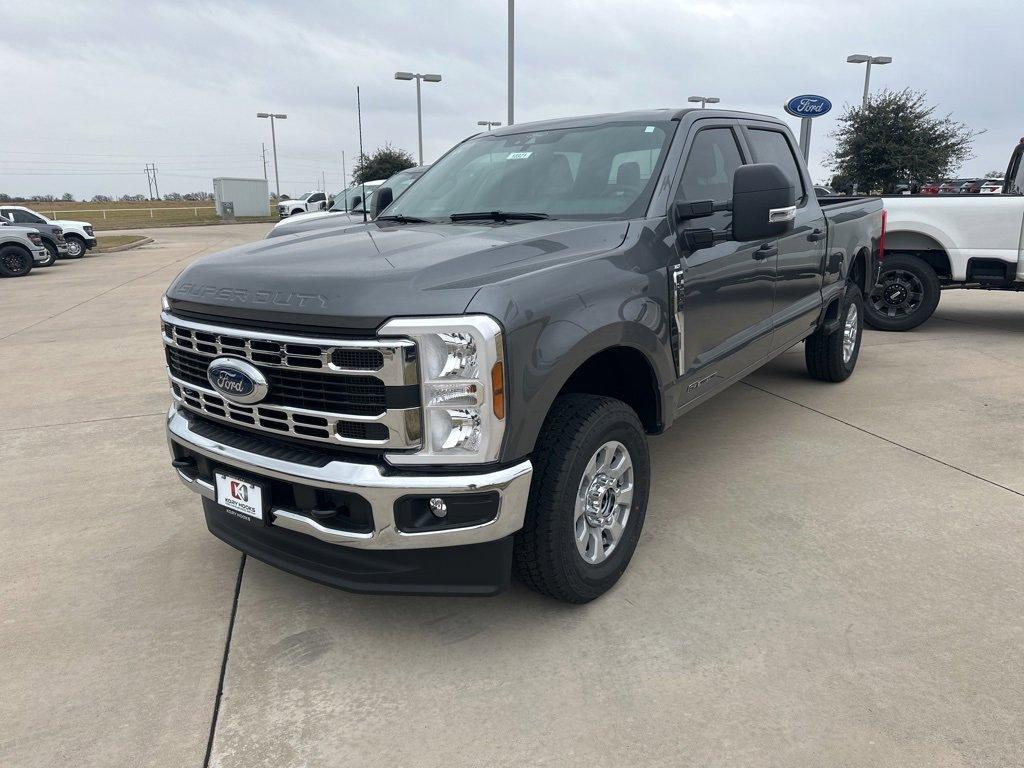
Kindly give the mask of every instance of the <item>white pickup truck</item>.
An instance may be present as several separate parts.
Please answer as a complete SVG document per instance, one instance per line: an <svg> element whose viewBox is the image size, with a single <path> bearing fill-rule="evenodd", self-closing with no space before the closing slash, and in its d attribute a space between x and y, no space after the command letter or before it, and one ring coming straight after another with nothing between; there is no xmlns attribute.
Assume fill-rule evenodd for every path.
<svg viewBox="0 0 1024 768"><path fill-rule="evenodd" d="M884 204L886 215L885 254L877 285L865 303L865 320L876 329L891 331L909 330L926 321L936 309L943 289L980 289L1024 292L1024 142L1023 138L1011 156L1002 194L991 195L909 196L885 197Z"/></svg>
<svg viewBox="0 0 1024 768"><path fill-rule="evenodd" d="M283 219L289 216L310 212L324 210L327 206L327 197L325 193L320 191L308 192L296 199L281 200L278 204L279 217Z"/></svg>

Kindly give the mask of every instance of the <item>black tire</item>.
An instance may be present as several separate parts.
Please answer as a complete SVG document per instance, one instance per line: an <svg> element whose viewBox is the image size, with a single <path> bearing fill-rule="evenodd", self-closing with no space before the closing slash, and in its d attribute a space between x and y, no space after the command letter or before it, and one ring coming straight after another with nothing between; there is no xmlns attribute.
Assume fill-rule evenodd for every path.
<svg viewBox="0 0 1024 768"><path fill-rule="evenodd" d="M885 331L905 331L917 327L930 318L939 304L941 289L938 277L932 267L925 261L915 256L897 253L885 256L876 286L865 302L865 320L871 327Z"/></svg>
<svg viewBox="0 0 1024 768"><path fill-rule="evenodd" d="M83 257L87 251L87 247L84 240L80 237L76 235L65 235L68 246L68 252L65 258L72 259L78 259Z"/></svg>
<svg viewBox="0 0 1024 768"><path fill-rule="evenodd" d="M27 249L17 245L0 246L0 277L18 277L27 275L31 272L33 265L33 257Z"/></svg>
<svg viewBox="0 0 1024 768"><path fill-rule="evenodd" d="M46 261L36 263L35 267L48 267L53 265L59 257L59 253L55 244L44 240L43 244L47 251L48 257Z"/></svg>
<svg viewBox="0 0 1024 768"><path fill-rule="evenodd" d="M515 536L513 570L518 579L535 591L569 603L586 603L603 594L617 582L631 559L642 529L648 501L650 474L649 455L646 436L635 412L623 402L612 398L581 394L570 394L558 398L547 416L533 455L533 478L523 527ZM632 463L632 499L620 538L601 563L588 563L577 547L574 527L577 521L576 500L590 462L605 444L614 441L624 446ZM613 509L616 495L610 494Z"/></svg>
<svg viewBox="0 0 1024 768"><path fill-rule="evenodd" d="M854 283L849 283L840 306L840 324L835 330L826 334L822 327L805 340L805 359L808 372L812 378L829 382L844 382L854 371L857 361L862 340L864 304L860 289ZM847 355L847 328L852 312L856 313L852 318L852 347Z"/></svg>

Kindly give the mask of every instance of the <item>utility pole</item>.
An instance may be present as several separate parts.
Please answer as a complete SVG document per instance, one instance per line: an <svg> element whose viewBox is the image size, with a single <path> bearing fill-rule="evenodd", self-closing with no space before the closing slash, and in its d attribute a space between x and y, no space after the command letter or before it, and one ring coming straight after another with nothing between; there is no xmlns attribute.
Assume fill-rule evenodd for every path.
<svg viewBox="0 0 1024 768"><path fill-rule="evenodd" d="M508 102L507 109L507 125L514 125L514 0L508 0L508 51L507 98Z"/></svg>
<svg viewBox="0 0 1024 768"><path fill-rule="evenodd" d="M263 166L264 176L264 180L267 181L267 172L266 155L266 151L265 142L261 142L261 151Z"/></svg>
<svg viewBox="0 0 1024 768"><path fill-rule="evenodd" d="M149 200L152 201L153 197L152 183L150 175L150 170L148 162L144 169L147 177L148 195Z"/></svg>
<svg viewBox="0 0 1024 768"><path fill-rule="evenodd" d="M342 183L343 189L347 189L348 184L347 179L346 157L344 151L341 152L342 158L343 176Z"/></svg>
<svg viewBox="0 0 1024 768"><path fill-rule="evenodd" d="M153 183L155 192L155 196L156 200L160 200L160 195L158 186L157 175L157 170L155 164L151 164L153 179Z"/></svg>

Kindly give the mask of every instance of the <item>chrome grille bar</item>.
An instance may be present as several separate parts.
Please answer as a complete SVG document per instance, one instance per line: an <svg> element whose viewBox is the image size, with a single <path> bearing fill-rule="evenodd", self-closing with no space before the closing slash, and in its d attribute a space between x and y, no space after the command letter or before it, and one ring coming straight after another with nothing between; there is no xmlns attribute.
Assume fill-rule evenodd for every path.
<svg viewBox="0 0 1024 768"><path fill-rule="evenodd" d="M344 375L371 375L379 379L387 386L405 386L418 384L418 371L414 353L415 343L407 339L376 340L372 339L332 340L322 338L217 326L179 318L165 312L161 314L163 339L165 344L212 357L223 355L235 355L258 365L307 370ZM361 362L354 368L352 362Z"/></svg>
<svg viewBox="0 0 1024 768"><path fill-rule="evenodd" d="M162 313L162 338L168 350L167 372L175 402L189 410L220 421L245 426L272 435L285 435L305 440L336 445L392 450L415 449L422 444L422 416L420 406L384 408L378 413L345 413L344 403L323 403L329 410L314 410L289 403L278 400L247 405L230 402L207 383L199 383L201 361L223 356L243 358L259 368L289 369L319 375L310 386L338 377L343 386L363 387L350 377L373 383L383 395L387 386L406 387L419 381L414 342L407 339L371 340L337 340L217 326L181 319L166 312ZM191 354L195 359L188 380L180 378L171 368L182 364L171 359L174 348ZM357 398L351 408L367 408ZM296 402L302 402L302 391L296 390Z"/></svg>

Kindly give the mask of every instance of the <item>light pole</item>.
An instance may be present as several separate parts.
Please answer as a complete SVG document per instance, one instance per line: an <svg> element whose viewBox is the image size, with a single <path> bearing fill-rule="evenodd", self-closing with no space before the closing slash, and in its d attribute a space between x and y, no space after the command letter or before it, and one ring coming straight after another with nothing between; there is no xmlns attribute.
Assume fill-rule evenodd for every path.
<svg viewBox="0 0 1024 768"><path fill-rule="evenodd" d="M862 101L862 109L866 109L868 104L869 94L869 83L872 64L881 65L892 63L892 57L886 56L873 56L861 54L847 56L847 63L865 63L866 65L863 96Z"/></svg>
<svg viewBox="0 0 1024 768"><path fill-rule="evenodd" d="M706 104L715 104L720 102L719 97L699 96L692 96L688 98L688 102L697 103L701 103L701 109L706 108Z"/></svg>
<svg viewBox="0 0 1024 768"><path fill-rule="evenodd" d="M514 0L508 0L508 14L507 29L508 33L507 56L507 125L514 125Z"/></svg>
<svg viewBox="0 0 1024 768"><path fill-rule="evenodd" d="M425 74L397 71L394 76L396 80L416 80L418 138L419 158L419 165L423 166L422 112L421 107L421 81L432 82L441 82L443 76L436 74Z"/></svg>
<svg viewBox="0 0 1024 768"><path fill-rule="evenodd" d="M260 112L256 114L258 118L269 118L271 122L272 140L272 147L274 162L276 193L277 199L280 200L280 188L276 145L275 119L288 119L286 114Z"/></svg>
<svg viewBox="0 0 1024 768"><path fill-rule="evenodd" d="M479 126L486 126L488 131L490 131L492 127L496 127L501 126L502 123L499 121L478 121L477 124Z"/></svg>

